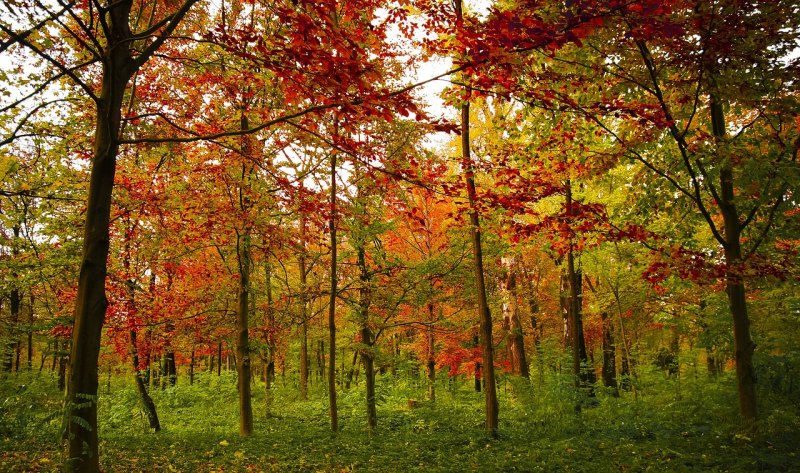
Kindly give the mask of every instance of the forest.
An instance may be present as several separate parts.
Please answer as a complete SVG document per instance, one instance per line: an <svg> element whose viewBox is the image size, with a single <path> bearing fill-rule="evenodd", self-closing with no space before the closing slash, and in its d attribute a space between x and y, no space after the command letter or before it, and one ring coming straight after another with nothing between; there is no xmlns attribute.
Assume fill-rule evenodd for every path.
<svg viewBox="0 0 800 473"><path fill-rule="evenodd" d="M787 472L800 470L800 203L793 193L800 187L800 0L5 0L0 9L0 470L12 472L513 471L674 471Z"/></svg>

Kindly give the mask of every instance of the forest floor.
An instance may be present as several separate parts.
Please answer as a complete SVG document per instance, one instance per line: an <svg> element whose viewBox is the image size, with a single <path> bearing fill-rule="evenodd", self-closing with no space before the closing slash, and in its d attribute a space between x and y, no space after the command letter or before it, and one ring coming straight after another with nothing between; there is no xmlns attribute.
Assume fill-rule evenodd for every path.
<svg viewBox="0 0 800 473"><path fill-rule="evenodd" d="M378 376L378 429L372 433L366 429L363 384L338 393L341 432L334 434L329 430L327 402L320 385L313 385L310 401L298 401L297 386L277 380L269 405L263 383L257 382L254 400L256 434L246 439L239 438L235 378L232 373L198 375L193 386L183 377L175 387L153 391L163 429L159 434L150 432L130 375L103 381L99 404L101 465L106 472L253 472L287 471L338 472L572 471L577 472L657 471L782 472L800 471L800 406L796 398L762 394L762 416L755 430L738 424L734 381L730 375L713 380L699 374L670 379L656 371L639 376L637 389L615 397L600 391L595 401L576 414L574 394L568 377L548 375L543 382L506 378L500 380L500 430L495 439L482 432L483 399L467 381L437 385L437 403L423 401L426 389L422 379ZM61 397L50 374L0 374L0 472L57 472L64 460L61 432Z"/></svg>

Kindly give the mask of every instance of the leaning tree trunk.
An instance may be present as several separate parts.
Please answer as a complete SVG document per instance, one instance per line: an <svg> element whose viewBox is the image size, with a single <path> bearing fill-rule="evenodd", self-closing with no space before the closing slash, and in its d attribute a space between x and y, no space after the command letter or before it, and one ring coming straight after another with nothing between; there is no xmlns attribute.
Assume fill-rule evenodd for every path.
<svg viewBox="0 0 800 473"><path fill-rule="evenodd" d="M134 368L135 383L148 419L150 428L157 432L161 430L160 422L157 413L155 404L151 396L149 395L142 370L140 370L139 361L137 341L137 332L133 328L130 332L130 336L132 360L133 370Z"/></svg>

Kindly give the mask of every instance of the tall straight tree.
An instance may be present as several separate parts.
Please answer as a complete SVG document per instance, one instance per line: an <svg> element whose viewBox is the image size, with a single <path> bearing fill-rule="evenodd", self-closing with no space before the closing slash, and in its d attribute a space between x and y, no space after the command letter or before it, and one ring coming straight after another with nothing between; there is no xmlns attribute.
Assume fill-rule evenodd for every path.
<svg viewBox="0 0 800 473"><path fill-rule="evenodd" d="M481 235L480 220L475 182L475 167L471 156L470 125L470 104L469 100L470 90L467 86L466 97L461 106L461 143L462 161L468 197L472 242L475 283L478 302L480 325L480 340L482 348L482 365L484 384L485 410L485 429L493 435L497 432L499 417L499 404L497 396L494 369L494 347L492 337L492 320L489 308L484 275L483 254L481 244ZM461 0L455 0L456 23L457 29L463 29L463 8ZM466 57L468 51L464 50L462 54Z"/></svg>

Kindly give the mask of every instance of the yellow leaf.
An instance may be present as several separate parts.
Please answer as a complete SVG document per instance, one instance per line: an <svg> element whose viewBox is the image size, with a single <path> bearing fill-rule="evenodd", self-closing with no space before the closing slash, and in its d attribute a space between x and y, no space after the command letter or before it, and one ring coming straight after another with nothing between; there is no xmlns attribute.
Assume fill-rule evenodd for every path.
<svg viewBox="0 0 800 473"><path fill-rule="evenodd" d="M229 442L227 440L223 440L219 442L219 446L220 445L224 447L225 447L229 445Z"/></svg>

